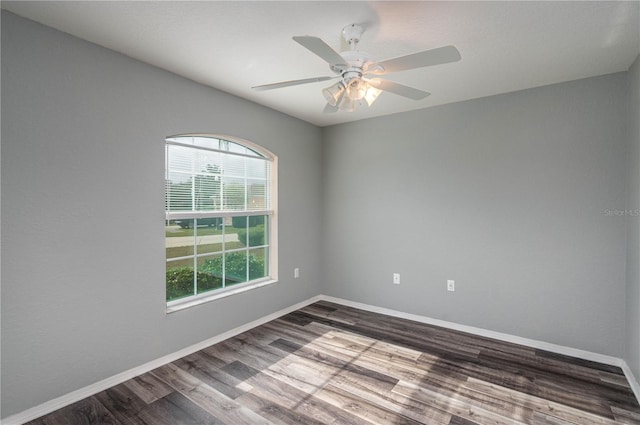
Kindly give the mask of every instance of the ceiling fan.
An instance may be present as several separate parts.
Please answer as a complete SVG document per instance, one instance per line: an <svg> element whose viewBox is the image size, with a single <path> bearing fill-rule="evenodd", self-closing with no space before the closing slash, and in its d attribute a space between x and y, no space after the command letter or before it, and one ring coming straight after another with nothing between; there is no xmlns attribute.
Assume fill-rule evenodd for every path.
<svg viewBox="0 0 640 425"><path fill-rule="evenodd" d="M357 45L364 30L362 26L355 24L343 27L342 36L350 46L350 50L338 53L318 37L310 36L294 36L293 40L300 44L330 64L330 70L339 75L333 76L324 76L274 83L251 87L256 90L268 90L335 79L341 79L336 83L322 90L323 95L328 100L323 112L331 113L341 110L350 112L355 110L358 105L372 106L382 90L415 100L426 98L430 93L391 81L379 78L379 76L406 70L454 62L460 60L461 55L455 46L447 46L419 52L378 62L373 61L371 55L357 50Z"/></svg>

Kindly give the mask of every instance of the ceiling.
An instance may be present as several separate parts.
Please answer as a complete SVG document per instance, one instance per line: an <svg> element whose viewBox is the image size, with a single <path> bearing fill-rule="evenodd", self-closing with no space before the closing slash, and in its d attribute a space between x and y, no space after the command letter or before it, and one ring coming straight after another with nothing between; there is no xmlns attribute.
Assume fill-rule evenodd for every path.
<svg viewBox="0 0 640 425"><path fill-rule="evenodd" d="M413 1L406 2L328 1L99 1L2 1L2 8L201 83L250 100L320 126L336 124L620 71L626 71L640 52L640 2L535 1L531 2L446 2ZM461 53L462 61L390 74L385 78L430 92L426 99L415 101L386 92L369 108L365 107L353 112L322 113L326 101L320 91L334 82L328 81L264 91L251 90L252 86L290 80L333 75L324 61L291 39L296 35L318 36L338 52L346 49L340 30L353 22L365 27L358 49L381 60L448 45L455 45Z"/></svg>

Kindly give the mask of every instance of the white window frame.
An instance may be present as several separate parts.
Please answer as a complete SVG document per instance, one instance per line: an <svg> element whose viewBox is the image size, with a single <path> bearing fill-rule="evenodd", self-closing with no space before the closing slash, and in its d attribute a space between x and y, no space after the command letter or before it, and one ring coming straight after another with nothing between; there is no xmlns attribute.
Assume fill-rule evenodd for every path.
<svg viewBox="0 0 640 425"><path fill-rule="evenodd" d="M223 219L235 217L256 216L269 216L267 229L268 247L268 265L269 275L261 278L227 287L166 302L166 312L170 313L265 286L278 282L278 195L277 190L278 160L277 156L258 144L232 136L226 135L198 133L182 134L167 137L165 141L165 180L168 166L166 151L168 145L174 145L203 150L217 152L230 155L256 157L218 149L209 149L176 142L169 139L185 137L202 137L228 141L245 147L257 153L270 162L269 175L269 208L265 210L215 211L198 211L172 212L165 210L165 223L170 220L210 218L218 217ZM224 251L223 255L227 252L233 252L234 250ZM165 262L169 261L165 253Z"/></svg>

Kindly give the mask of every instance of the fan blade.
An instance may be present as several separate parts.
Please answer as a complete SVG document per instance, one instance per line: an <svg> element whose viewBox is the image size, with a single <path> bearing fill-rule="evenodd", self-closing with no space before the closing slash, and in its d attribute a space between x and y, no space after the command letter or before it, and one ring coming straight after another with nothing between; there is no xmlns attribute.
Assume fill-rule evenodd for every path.
<svg viewBox="0 0 640 425"><path fill-rule="evenodd" d="M317 77L298 80L293 80L275 83L263 85L256 86L252 87L252 89L260 91L275 89L285 87L299 85L316 82L324 81L336 78L336 77L322 76L324 77Z"/></svg>
<svg viewBox="0 0 640 425"><path fill-rule="evenodd" d="M318 37L308 36L294 36L293 40L297 42L327 62L333 67L342 68L346 68L349 66L339 53L338 53Z"/></svg>
<svg viewBox="0 0 640 425"><path fill-rule="evenodd" d="M430 95L430 93L417 89L397 83L392 81L379 79L375 79L367 81L373 86L381 90L386 91L405 97L415 100L420 100L425 98Z"/></svg>
<svg viewBox="0 0 640 425"><path fill-rule="evenodd" d="M407 70L412 69L442 64L459 61L462 57L456 47L452 46L443 47L415 53L379 62L373 65L371 72L375 74L380 75ZM376 65L379 65L384 69L380 70L375 69Z"/></svg>

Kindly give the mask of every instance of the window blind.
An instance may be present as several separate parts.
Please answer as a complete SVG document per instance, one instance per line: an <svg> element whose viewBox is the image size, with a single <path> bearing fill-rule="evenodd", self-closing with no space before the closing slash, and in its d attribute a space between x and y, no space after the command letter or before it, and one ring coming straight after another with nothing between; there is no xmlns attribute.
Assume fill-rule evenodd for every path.
<svg viewBox="0 0 640 425"><path fill-rule="evenodd" d="M269 212L271 208L269 181L271 160L246 147L225 140L202 138L185 138L167 139L166 152L166 172L165 207L167 219L182 218L189 212L192 216L209 217L232 215L238 212L262 213ZM188 139L188 144L183 139Z"/></svg>

